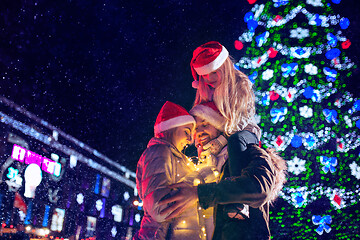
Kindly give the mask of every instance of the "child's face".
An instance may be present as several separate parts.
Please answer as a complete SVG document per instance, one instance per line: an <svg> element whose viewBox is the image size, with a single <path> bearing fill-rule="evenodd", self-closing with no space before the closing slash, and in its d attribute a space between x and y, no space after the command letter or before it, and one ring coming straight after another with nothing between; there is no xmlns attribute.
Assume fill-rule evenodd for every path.
<svg viewBox="0 0 360 240"><path fill-rule="evenodd" d="M173 144L181 153L187 144L192 144L192 137L194 129L194 124L188 124L176 128L176 129L173 136L172 142Z"/></svg>
<svg viewBox="0 0 360 240"><path fill-rule="evenodd" d="M222 133L212 125L209 123L204 119L199 117L195 117L196 122L195 135L195 145L197 148L201 147L201 148L209 142L217 137Z"/></svg>

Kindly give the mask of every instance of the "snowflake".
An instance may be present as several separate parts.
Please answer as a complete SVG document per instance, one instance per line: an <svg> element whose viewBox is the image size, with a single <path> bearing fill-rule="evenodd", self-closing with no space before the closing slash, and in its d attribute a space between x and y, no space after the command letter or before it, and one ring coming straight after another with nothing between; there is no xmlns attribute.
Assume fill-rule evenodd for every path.
<svg viewBox="0 0 360 240"><path fill-rule="evenodd" d="M263 80L268 80L272 78L273 77L273 73L274 71L270 69L267 69L267 70L263 72L262 76Z"/></svg>
<svg viewBox="0 0 360 240"><path fill-rule="evenodd" d="M300 27L298 27L298 28L290 30L290 37L293 38L302 39L308 37L309 37L309 31L308 29L304 29Z"/></svg>
<svg viewBox="0 0 360 240"><path fill-rule="evenodd" d="M103 201L100 199L96 201L96 208L98 211L102 210L103 206Z"/></svg>
<svg viewBox="0 0 360 240"><path fill-rule="evenodd" d="M300 114L302 116L306 118L309 118L313 116L313 109L308 107L307 105L304 106L299 108Z"/></svg>
<svg viewBox="0 0 360 240"><path fill-rule="evenodd" d="M310 5L313 5L315 7L322 7L323 5L321 1L322 0L307 0L306 3Z"/></svg>
<svg viewBox="0 0 360 240"><path fill-rule="evenodd" d="M84 201L84 195L81 193L80 192L77 196L77 199L76 200L78 204L82 204Z"/></svg>
<svg viewBox="0 0 360 240"><path fill-rule="evenodd" d="M351 174L357 178L358 179L360 179L360 166L355 163L355 161L354 161L349 165L351 170Z"/></svg>
<svg viewBox="0 0 360 240"><path fill-rule="evenodd" d="M291 161L288 161L288 171L291 172L296 175L300 174L302 172L306 171L305 165L306 161L298 158L296 155Z"/></svg>
<svg viewBox="0 0 360 240"><path fill-rule="evenodd" d="M113 226L112 230L111 231L112 237L115 237L117 233L116 226Z"/></svg>
<svg viewBox="0 0 360 240"><path fill-rule="evenodd" d="M310 63L311 64L307 64L303 67L305 67L305 72L311 75L316 75L318 72L318 68L314 65Z"/></svg>

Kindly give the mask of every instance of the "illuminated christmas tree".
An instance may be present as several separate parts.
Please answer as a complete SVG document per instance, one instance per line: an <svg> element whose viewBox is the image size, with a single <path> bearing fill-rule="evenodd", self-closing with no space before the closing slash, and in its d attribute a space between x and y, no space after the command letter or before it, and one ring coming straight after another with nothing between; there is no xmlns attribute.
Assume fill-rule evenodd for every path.
<svg viewBox="0 0 360 240"><path fill-rule="evenodd" d="M288 0L271 0L262 4L256 3L251 10L245 14L244 19L247 29L235 42L235 48L241 52L242 56L235 66L249 75L256 91L257 103L257 120L263 131L262 146L276 148L288 163L288 181L271 213L271 230L274 239L316 239L320 238L331 239L354 239L360 236L359 229L360 215L357 209L359 205L360 154L360 100L346 91L346 81L356 66L346 54L352 49L351 40L345 36L347 29L351 27L349 19L333 13L332 7L341 1L319 0L296 1Z"/></svg>

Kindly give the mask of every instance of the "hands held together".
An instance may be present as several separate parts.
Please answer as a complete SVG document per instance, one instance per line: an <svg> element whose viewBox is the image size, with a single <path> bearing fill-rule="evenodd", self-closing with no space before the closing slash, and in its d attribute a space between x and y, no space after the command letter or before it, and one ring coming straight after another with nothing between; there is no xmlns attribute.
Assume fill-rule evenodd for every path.
<svg viewBox="0 0 360 240"><path fill-rule="evenodd" d="M167 198L160 200L159 205L165 205L163 204L174 203L164 209L159 213L162 215L169 215L164 219L166 220L177 217L178 216L185 210L189 207L196 203L197 199L198 201L197 187L184 182L180 182L182 183L178 183L170 185L169 188L176 189L177 189L177 192L173 195Z"/></svg>

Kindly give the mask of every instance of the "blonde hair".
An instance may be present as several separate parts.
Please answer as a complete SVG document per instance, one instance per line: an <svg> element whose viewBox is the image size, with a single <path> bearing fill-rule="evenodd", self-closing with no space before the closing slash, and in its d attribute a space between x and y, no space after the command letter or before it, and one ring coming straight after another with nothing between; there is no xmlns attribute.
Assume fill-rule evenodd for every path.
<svg viewBox="0 0 360 240"><path fill-rule="evenodd" d="M253 118L255 114L255 96L252 88L252 84L247 76L242 72L234 68L233 59L229 56L220 68L216 70L221 75L220 84L213 90L199 77L199 84L194 103L194 106L198 104L210 101L213 101L226 120L224 133L228 136L236 132L244 129ZM212 96L211 100L211 91L214 91Z"/></svg>

